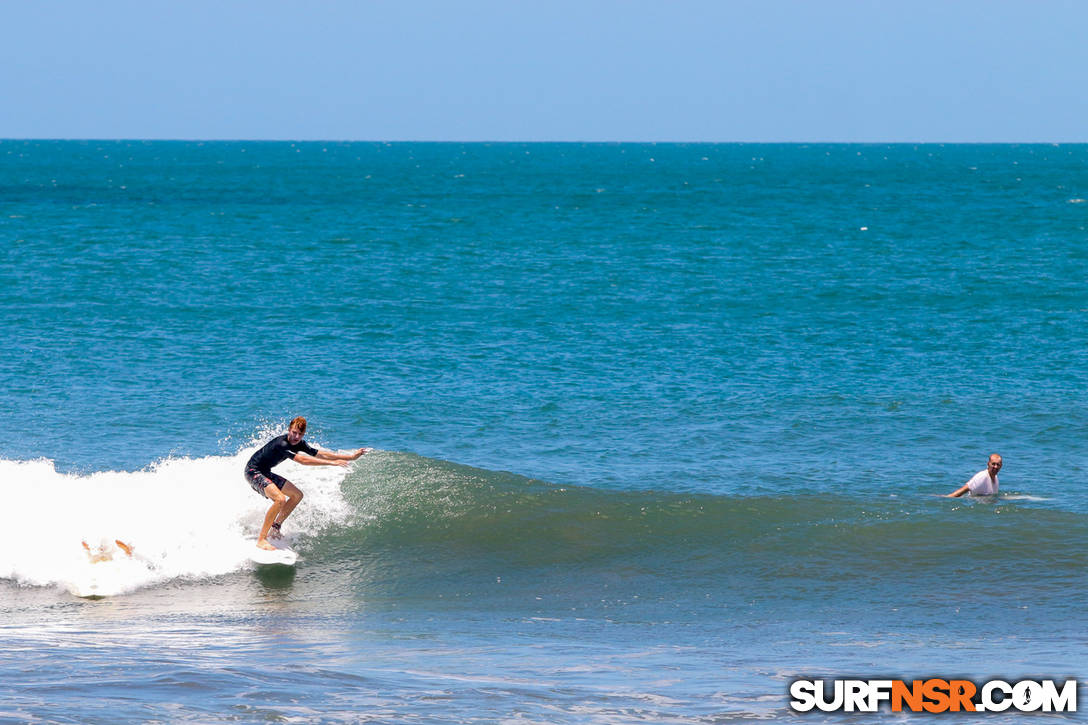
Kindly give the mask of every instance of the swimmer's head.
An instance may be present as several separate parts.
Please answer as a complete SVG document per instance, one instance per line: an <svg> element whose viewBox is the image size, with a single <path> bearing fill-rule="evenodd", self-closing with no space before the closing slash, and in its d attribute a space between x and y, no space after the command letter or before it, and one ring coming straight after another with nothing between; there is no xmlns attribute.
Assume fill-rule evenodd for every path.
<svg viewBox="0 0 1088 725"><path fill-rule="evenodd" d="M987 468L991 474L996 474L1001 468L1003 464L1002 457L997 453L990 455Z"/></svg>

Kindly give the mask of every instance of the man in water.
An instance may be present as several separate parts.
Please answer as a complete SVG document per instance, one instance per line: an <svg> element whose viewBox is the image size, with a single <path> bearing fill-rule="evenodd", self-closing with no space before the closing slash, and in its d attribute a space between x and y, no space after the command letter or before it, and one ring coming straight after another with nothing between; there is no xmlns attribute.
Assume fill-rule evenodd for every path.
<svg viewBox="0 0 1088 725"><path fill-rule="evenodd" d="M997 474L1003 465L1001 455L994 453L989 458L987 469L981 471L975 474L967 483L946 497L960 497L968 493L974 496L993 495L998 492L998 481Z"/></svg>
<svg viewBox="0 0 1088 725"><path fill-rule="evenodd" d="M288 433L272 439L251 457L245 467L245 477L255 491L273 501L266 515L258 537L257 547L267 550L276 550L268 541L269 534L274 538L280 538L280 526L303 498L303 492L287 479L271 472L272 468L288 458L304 465L328 465L346 467L349 463L370 451L363 447L347 453L338 453L316 449L306 443L303 439L307 424L304 417L296 417L290 424Z"/></svg>

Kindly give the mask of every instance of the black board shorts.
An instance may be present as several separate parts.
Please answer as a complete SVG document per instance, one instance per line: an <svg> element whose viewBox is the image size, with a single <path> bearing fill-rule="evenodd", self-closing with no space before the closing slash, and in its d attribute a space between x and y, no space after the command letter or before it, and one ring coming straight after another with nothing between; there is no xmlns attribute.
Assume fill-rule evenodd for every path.
<svg viewBox="0 0 1088 725"><path fill-rule="evenodd" d="M246 467L245 472L245 477L254 491L263 496L265 495L265 488L270 484L276 485L282 493L285 484L290 482L285 478L274 473L264 473L255 468Z"/></svg>

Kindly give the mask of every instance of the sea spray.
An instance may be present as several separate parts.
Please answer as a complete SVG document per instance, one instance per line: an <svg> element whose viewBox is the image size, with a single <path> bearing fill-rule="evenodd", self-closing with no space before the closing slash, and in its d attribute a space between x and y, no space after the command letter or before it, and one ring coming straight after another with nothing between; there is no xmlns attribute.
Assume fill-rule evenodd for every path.
<svg viewBox="0 0 1088 725"><path fill-rule="evenodd" d="M201 458L169 458L136 472L105 471L84 475L58 473L50 460L17 461L0 460L0 480L9 519L0 530L0 577L28 585L66 585L86 579L91 567L107 568L123 592L177 578L197 579L225 574L248 565L248 550L268 508L268 501L257 496L242 477L243 465L254 449L247 448L231 456L212 456ZM286 531L304 538L343 518L347 510L339 486L347 471L338 467L305 467L288 461L277 470L300 486L307 497L285 526ZM119 566L110 562L92 563L81 543L95 549L118 539L133 547L135 565ZM126 555L116 550L113 557L119 561Z"/></svg>

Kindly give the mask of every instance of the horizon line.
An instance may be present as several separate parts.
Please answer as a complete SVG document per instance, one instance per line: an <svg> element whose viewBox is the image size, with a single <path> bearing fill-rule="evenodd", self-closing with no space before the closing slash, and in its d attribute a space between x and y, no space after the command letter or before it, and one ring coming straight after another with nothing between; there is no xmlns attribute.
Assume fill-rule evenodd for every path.
<svg viewBox="0 0 1088 725"><path fill-rule="evenodd" d="M511 144L630 145L854 145L1047 145L1052 146L1088 144L1088 140L915 140L675 140L607 140L593 139L575 140L473 139L344 139L322 138L244 138L152 137L89 137L0 137L0 142L100 142L107 143L130 142L211 143L308 143L348 144L353 143L378 144Z"/></svg>

